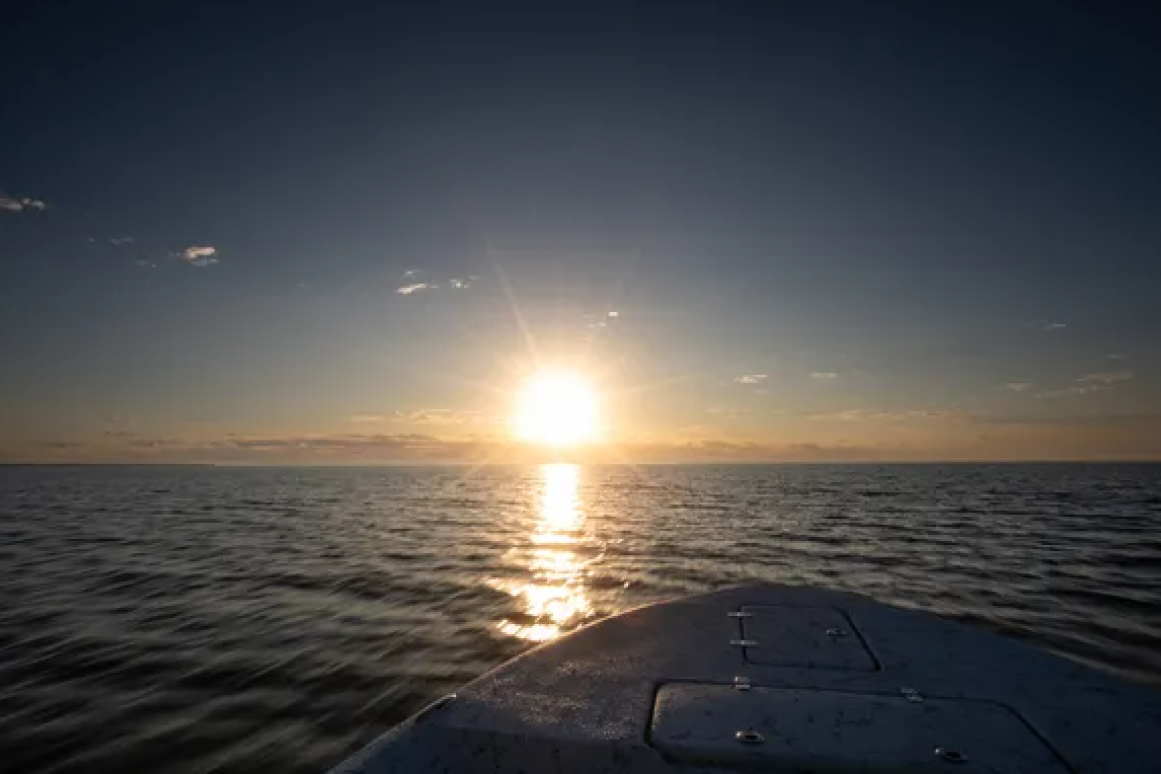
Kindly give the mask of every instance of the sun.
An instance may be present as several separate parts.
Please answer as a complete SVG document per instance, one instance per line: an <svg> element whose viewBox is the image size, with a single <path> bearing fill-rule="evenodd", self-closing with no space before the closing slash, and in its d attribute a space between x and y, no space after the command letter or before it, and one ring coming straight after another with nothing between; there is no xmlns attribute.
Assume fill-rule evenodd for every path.
<svg viewBox="0 0 1161 774"><path fill-rule="evenodd" d="M531 377L522 385L517 398L514 425L515 434L522 440L557 447L573 446L595 439L598 428L598 404L597 395L588 382L576 374L560 371L538 373Z"/></svg>

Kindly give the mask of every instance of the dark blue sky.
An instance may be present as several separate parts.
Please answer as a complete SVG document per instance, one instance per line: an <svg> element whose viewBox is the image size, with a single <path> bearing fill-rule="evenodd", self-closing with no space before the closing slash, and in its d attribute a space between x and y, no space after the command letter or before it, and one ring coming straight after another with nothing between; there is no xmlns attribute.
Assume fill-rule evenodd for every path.
<svg viewBox="0 0 1161 774"><path fill-rule="evenodd" d="M530 360L585 369L602 381L614 436L626 444L726 441L776 459L815 447L874 457L1157 456L1161 333L1161 14L1150 2L908 3L214 3L44 2L9 8L0 31L0 207L0 362L6 377L0 422L8 458L134 456L112 439L213 458L236 437L502 437L507 398ZM512 309L517 306L537 347L534 359Z"/></svg>

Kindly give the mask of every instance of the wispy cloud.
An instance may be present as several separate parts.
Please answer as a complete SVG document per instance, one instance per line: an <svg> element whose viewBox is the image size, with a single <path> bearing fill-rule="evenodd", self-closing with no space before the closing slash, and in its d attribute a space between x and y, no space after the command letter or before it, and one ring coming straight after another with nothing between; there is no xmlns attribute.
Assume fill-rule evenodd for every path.
<svg viewBox="0 0 1161 774"><path fill-rule="evenodd" d="M615 325L621 313L614 311L610 311L603 313L585 313L583 317L586 327L592 330L597 330L606 328Z"/></svg>
<svg viewBox="0 0 1161 774"><path fill-rule="evenodd" d="M1041 324L1041 330L1045 332L1053 332L1063 330L1068 327L1066 323L1060 322L1046 321Z"/></svg>
<svg viewBox="0 0 1161 774"><path fill-rule="evenodd" d="M751 385L760 384L767 379L767 374L746 374L738 376L733 379L733 382L741 384L747 384Z"/></svg>
<svg viewBox="0 0 1161 774"><path fill-rule="evenodd" d="M348 418L351 423L369 425L392 423L459 425L481 422L485 418L479 412L446 408L420 408L422 409L396 410L388 413L378 412L361 412L353 414Z"/></svg>
<svg viewBox="0 0 1161 774"><path fill-rule="evenodd" d="M432 283L420 282L418 283L412 283L401 286L396 290L397 294L406 295L410 295L420 291L434 289L438 286Z"/></svg>
<svg viewBox="0 0 1161 774"><path fill-rule="evenodd" d="M749 411L743 408L719 406L715 406L706 409L706 413L715 416L726 418L735 418L748 415Z"/></svg>
<svg viewBox="0 0 1161 774"><path fill-rule="evenodd" d="M357 413L349 416L349 421L358 424L376 424L388 421L388 416L378 413Z"/></svg>
<svg viewBox="0 0 1161 774"><path fill-rule="evenodd" d="M389 417L390 421L404 423L455 425L467 424L482 421L483 417L479 412L444 408L429 408L425 409L403 410L395 410Z"/></svg>
<svg viewBox="0 0 1161 774"><path fill-rule="evenodd" d="M144 268L157 269L157 263L147 258L142 257L135 261L135 265Z"/></svg>
<svg viewBox="0 0 1161 774"><path fill-rule="evenodd" d="M836 372L812 372L809 376L813 379L829 380L838 378L839 374Z"/></svg>
<svg viewBox="0 0 1161 774"><path fill-rule="evenodd" d="M183 260L192 266L203 267L208 266L219 262L217 248L210 246L193 245L185 249L180 255Z"/></svg>
<svg viewBox="0 0 1161 774"><path fill-rule="evenodd" d="M860 422L876 421L883 422L923 421L939 420L946 421L961 418L962 414L952 411L940 409L867 409L860 408L807 415L808 419L819 421Z"/></svg>
<svg viewBox="0 0 1161 774"><path fill-rule="evenodd" d="M1021 393L1026 392L1032 388L1032 383L1028 382L1010 382L1003 385L1003 389L1013 392Z"/></svg>
<svg viewBox="0 0 1161 774"><path fill-rule="evenodd" d="M1106 385L1130 380L1134 378L1135 374L1133 371L1124 370L1120 371L1093 373L1082 376L1077 379L1077 382L1083 384L1104 384Z"/></svg>
<svg viewBox="0 0 1161 774"><path fill-rule="evenodd" d="M1071 385L1064 388L1048 390L1036 393L1033 397L1039 399L1052 399L1084 394L1093 390L1083 388L1077 385Z"/></svg>
<svg viewBox="0 0 1161 774"><path fill-rule="evenodd" d="M120 238L111 238L110 242L113 246L117 247L126 245L130 245L134 243L134 237L122 237Z"/></svg>
<svg viewBox="0 0 1161 774"><path fill-rule="evenodd" d="M1119 383L1132 380L1136 374L1132 371L1124 370L1120 371L1091 373L1079 377L1070 384L1062 388L1037 393L1034 397L1047 399L1089 394L1112 389Z"/></svg>
<svg viewBox="0 0 1161 774"><path fill-rule="evenodd" d="M47 209L47 204L42 200L31 198L15 198L4 196L0 196L0 210L11 212L18 212L34 210L41 211Z"/></svg>
<svg viewBox="0 0 1161 774"><path fill-rule="evenodd" d="M1107 359L1114 361L1123 361L1128 359L1128 355L1124 353L1115 353L1107 355Z"/></svg>
<svg viewBox="0 0 1161 774"><path fill-rule="evenodd" d="M445 280L423 269L408 269L402 273L402 281L396 292L401 295L411 295L421 291L438 289ZM464 290L474 286L479 280L478 275L461 275L447 278L445 286L453 290Z"/></svg>

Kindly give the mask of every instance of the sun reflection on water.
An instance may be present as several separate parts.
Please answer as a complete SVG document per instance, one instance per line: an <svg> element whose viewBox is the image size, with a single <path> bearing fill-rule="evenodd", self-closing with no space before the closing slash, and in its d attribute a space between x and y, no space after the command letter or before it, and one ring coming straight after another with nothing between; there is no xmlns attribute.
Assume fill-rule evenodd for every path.
<svg viewBox="0 0 1161 774"><path fill-rule="evenodd" d="M584 587L585 561L577 550L585 518L579 494L580 468L575 464L550 464L539 467L537 524L529 539L532 547L528 552L528 570L533 577L528 583L496 584L502 589L521 599L524 610L520 620L503 619L497 626L505 634L527 640L538 642L549 640L578 625L593 612Z"/></svg>

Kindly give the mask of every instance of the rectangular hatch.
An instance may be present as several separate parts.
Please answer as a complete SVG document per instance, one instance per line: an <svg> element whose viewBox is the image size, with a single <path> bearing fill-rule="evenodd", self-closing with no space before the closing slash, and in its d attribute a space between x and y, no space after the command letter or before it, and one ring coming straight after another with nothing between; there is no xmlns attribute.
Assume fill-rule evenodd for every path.
<svg viewBox="0 0 1161 774"><path fill-rule="evenodd" d="M740 611L741 630L746 661L762 665L861 671L874 671L879 667L851 618L841 609L820 607L763 606L743 606Z"/></svg>
<svg viewBox="0 0 1161 774"><path fill-rule="evenodd" d="M937 699L805 689L784 689L753 686L743 691L728 685L671 683L660 686L654 704L649 743L676 762L718 766L742 766L755 771L808 771L824 774L852 772L879 774L902 772L1017 774L1069 774L1059 757L1011 710L991 702L957 699Z"/></svg>

